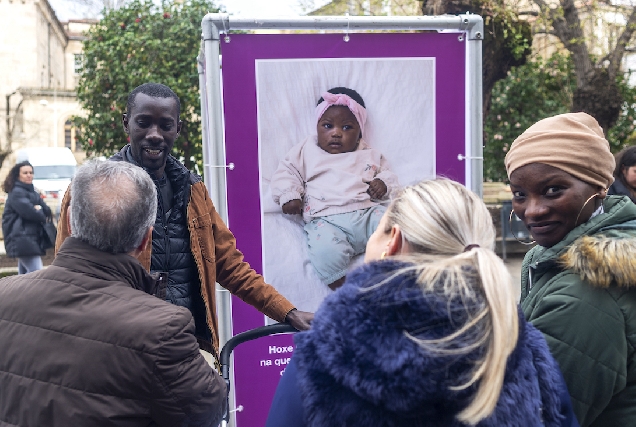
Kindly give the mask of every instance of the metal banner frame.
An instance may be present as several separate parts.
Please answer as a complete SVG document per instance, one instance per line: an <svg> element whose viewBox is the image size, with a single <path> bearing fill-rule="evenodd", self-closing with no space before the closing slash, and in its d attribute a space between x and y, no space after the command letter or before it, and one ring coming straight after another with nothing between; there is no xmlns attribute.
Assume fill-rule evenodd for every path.
<svg viewBox="0 0 636 427"><path fill-rule="evenodd" d="M202 21L202 48L198 60L200 79L204 174L204 180L218 213L228 226L227 181L226 169L232 169L233 165L226 162L225 150L220 48L221 36L233 30L296 30L342 32L346 35L358 31L418 31L422 30L457 33L459 40L466 42L465 97L465 152L457 155L458 160L465 162L465 185L481 197L483 174L482 61L483 19L479 16L471 14L432 16L308 16L288 18L238 18L223 14L207 14ZM222 347L232 336L231 296L228 291L217 285L217 310L219 321L219 339Z"/></svg>

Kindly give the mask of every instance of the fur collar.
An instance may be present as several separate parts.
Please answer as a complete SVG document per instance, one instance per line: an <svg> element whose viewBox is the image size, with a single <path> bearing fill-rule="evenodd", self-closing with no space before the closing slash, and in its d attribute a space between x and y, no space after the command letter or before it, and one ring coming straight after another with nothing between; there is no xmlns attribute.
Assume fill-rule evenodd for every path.
<svg viewBox="0 0 636 427"><path fill-rule="evenodd" d="M295 359L298 364L298 381L309 426L461 426L455 417L470 401L475 388L457 391L449 388L465 381L480 354L458 355L431 354L406 336L406 332L421 339L441 338L456 330L459 324L481 307L479 302L465 303L440 297L435 293L423 294L412 275L406 274L395 277L380 286L374 286L404 264L388 260L365 265L350 274L342 288L327 297L319 310L310 330L296 335ZM560 423L559 404L560 373L541 334L520 316L520 334L517 347L508 360L502 393L494 413L478 426L556 426Z"/></svg>
<svg viewBox="0 0 636 427"><path fill-rule="evenodd" d="M626 288L636 286L636 263L631 261L636 251L636 220L621 225L605 229L597 234L589 236L583 236L576 240L560 258L560 262L562 266L575 272L584 280L596 287L606 288L613 284Z"/></svg>

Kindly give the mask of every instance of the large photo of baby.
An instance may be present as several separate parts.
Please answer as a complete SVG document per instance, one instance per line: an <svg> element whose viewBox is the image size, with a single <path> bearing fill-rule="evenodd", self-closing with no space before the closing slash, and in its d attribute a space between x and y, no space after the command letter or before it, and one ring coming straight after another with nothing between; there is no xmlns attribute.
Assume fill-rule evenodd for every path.
<svg viewBox="0 0 636 427"><path fill-rule="evenodd" d="M435 63L433 58L340 59L283 60L257 60L256 66L262 223L263 273L266 279L301 310L314 311L325 296L342 285L349 270L362 262L367 241L377 226L392 196L401 186L435 175Z"/></svg>

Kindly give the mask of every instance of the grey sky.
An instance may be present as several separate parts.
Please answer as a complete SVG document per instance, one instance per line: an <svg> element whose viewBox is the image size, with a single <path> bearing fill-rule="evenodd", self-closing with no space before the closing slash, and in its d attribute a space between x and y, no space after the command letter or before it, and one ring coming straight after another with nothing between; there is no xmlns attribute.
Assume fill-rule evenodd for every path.
<svg viewBox="0 0 636 427"><path fill-rule="evenodd" d="M300 5L301 1L296 0L216 0L215 4L225 6L226 12L237 16L256 17L294 16L301 15L303 11ZM58 18L62 21L66 21L70 19L87 17L90 13L87 9L81 6L79 1L75 0L48 0L55 11ZM314 7L319 7L329 2L329 0L313 0ZM311 2L305 1L306 4Z"/></svg>

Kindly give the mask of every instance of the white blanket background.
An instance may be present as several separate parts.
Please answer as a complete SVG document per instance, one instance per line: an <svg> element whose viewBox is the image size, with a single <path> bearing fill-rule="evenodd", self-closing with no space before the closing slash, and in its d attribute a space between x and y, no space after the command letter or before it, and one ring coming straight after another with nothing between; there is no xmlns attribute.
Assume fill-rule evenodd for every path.
<svg viewBox="0 0 636 427"><path fill-rule="evenodd" d="M328 287L320 282L307 256L306 238L303 229L303 221L300 215L285 215L271 197L269 182L279 163L291 147L317 131L314 108L322 93L333 87L342 86L356 90L364 99L368 113L368 119L364 132L364 139L387 158L391 168L397 175L402 186L435 176L435 58L363 58L339 59L257 60L256 67L259 143L260 181L261 189L263 266L265 279L301 310L313 312L330 291ZM353 264L361 262L361 257L357 257Z"/></svg>

